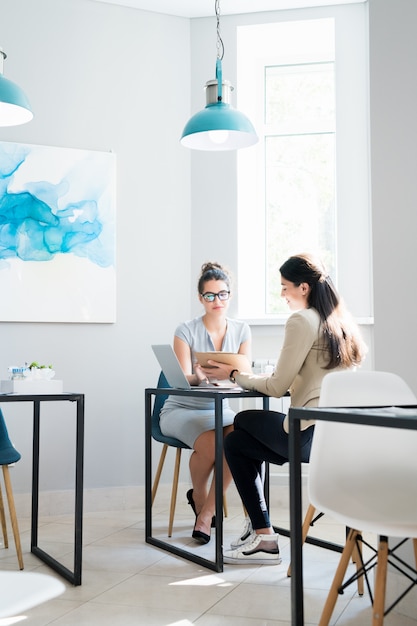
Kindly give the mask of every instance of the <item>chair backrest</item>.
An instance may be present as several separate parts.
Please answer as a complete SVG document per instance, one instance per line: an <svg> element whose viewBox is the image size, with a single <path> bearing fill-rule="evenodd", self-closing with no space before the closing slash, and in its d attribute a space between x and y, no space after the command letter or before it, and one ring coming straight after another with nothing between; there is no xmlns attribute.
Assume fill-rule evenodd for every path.
<svg viewBox="0 0 417 626"><path fill-rule="evenodd" d="M329 514L351 528L373 531L383 535L406 537L417 537L417 431L352 424L317 421L310 456L308 485L310 502L319 510ZM323 380L320 398L320 406L349 407L417 405L417 399L406 383L397 375L385 372L347 371L327 374Z"/></svg>
<svg viewBox="0 0 417 626"><path fill-rule="evenodd" d="M7 428L2 411L0 409L0 465L8 465L17 462L21 457L20 453L15 449L9 438Z"/></svg>
<svg viewBox="0 0 417 626"><path fill-rule="evenodd" d="M161 432L160 425L160 413L169 394L157 394L155 398L151 419L151 429L152 437L157 441L174 447L189 448L188 445L173 437L166 436ZM163 372L161 370L157 385L158 388L171 388Z"/></svg>
<svg viewBox="0 0 417 626"><path fill-rule="evenodd" d="M319 406L328 407L359 407L378 406L411 405L416 404L416 397L405 381L399 376L393 373L378 371L365 371L347 370L345 371L331 372L325 376L322 382L319 402Z"/></svg>

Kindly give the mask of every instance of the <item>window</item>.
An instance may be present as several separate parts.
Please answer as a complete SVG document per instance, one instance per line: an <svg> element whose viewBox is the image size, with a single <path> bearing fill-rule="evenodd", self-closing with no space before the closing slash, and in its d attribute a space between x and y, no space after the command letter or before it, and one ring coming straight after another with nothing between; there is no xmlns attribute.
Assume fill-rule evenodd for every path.
<svg viewBox="0 0 417 626"><path fill-rule="evenodd" d="M356 316L369 317L372 313L370 222L368 187L366 14L364 4L333 8L326 17L238 27L238 107L252 119L261 138L258 145L238 153L238 242L239 316L254 320L286 315L290 312L280 295L279 266L293 253L308 251L317 252L325 262L341 293Z"/></svg>

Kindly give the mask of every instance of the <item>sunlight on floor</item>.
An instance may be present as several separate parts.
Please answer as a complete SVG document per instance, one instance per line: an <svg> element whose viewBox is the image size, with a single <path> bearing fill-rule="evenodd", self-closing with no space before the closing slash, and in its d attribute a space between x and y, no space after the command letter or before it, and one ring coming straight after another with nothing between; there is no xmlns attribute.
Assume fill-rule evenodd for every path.
<svg viewBox="0 0 417 626"><path fill-rule="evenodd" d="M0 571L0 626L8 626L19 622L27 618L21 614L23 611L43 603L62 594L65 590L65 585L60 581L50 576L37 573L5 571Z"/></svg>
<svg viewBox="0 0 417 626"><path fill-rule="evenodd" d="M18 615L20 616L16 616L8 618L0 619L0 626L12 626L27 619L27 616L23 615Z"/></svg>
<svg viewBox="0 0 417 626"><path fill-rule="evenodd" d="M232 583L229 583L222 578L218 576L214 575L209 575L207 576L203 576L190 579L182 580L171 583L169 585L176 586L182 586L186 585L193 586L214 586L214 585L222 587L232 586Z"/></svg>

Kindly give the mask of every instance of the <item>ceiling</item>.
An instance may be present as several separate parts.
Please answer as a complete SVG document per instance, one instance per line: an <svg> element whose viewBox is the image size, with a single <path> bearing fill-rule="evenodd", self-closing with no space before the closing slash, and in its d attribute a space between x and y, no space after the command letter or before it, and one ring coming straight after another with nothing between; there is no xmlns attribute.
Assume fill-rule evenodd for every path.
<svg viewBox="0 0 417 626"><path fill-rule="evenodd" d="M95 0L95 1L145 10L165 14L191 18L211 16L215 16L215 0ZM359 0L221 0L220 5L220 11L222 15L247 13L318 6L357 2Z"/></svg>

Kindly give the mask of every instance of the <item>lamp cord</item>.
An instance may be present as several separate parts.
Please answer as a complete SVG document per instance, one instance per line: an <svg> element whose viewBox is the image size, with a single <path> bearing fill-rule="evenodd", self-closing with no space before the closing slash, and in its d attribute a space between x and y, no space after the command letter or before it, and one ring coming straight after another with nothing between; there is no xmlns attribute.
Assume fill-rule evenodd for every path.
<svg viewBox="0 0 417 626"><path fill-rule="evenodd" d="M221 36L220 29L220 0L215 0L215 12L217 24L216 31L217 29L217 58L221 60L222 60L224 55L224 44Z"/></svg>

